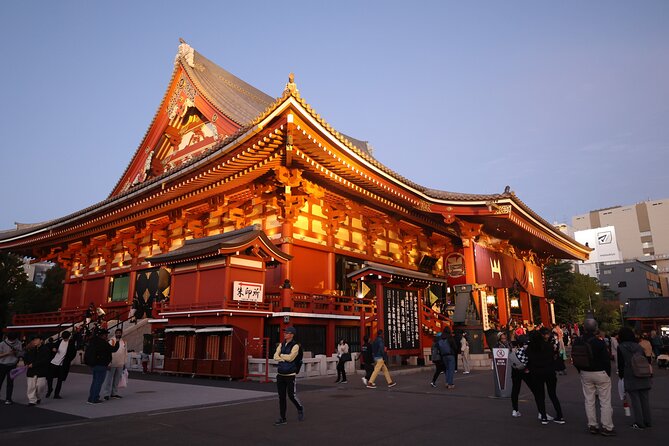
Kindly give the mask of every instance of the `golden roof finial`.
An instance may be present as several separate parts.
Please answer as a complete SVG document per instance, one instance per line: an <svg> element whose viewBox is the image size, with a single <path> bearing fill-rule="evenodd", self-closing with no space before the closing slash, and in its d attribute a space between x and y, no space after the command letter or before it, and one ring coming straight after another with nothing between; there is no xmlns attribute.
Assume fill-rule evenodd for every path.
<svg viewBox="0 0 669 446"><path fill-rule="evenodd" d="M288 82L286 85L285 89L285 93L291 94L295 96L299 96L299 90L298 90L294 81L294 73L290 72L292 73L289 73Z"/></svg>

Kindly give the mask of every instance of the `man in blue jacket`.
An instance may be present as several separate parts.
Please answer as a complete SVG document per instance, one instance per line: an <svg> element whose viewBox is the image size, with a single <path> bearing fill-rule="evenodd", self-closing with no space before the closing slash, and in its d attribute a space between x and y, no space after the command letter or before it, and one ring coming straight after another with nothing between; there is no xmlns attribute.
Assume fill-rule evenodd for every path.
<svg viewBox="0 0 669 446"><path fill-rule="evenodd" d="M289 326L284 329L284 341L278 345L273 357L274 360L278 361L278 367L276 380L279 398L280 414L280 418L273 424L276 426L287 424L286 415L286 394L298 410L298 420L303 422L304 416L304 408L296 395L296 379L301 359L299 358L300 346L294 340L296 332L295 327Z"/></svg>
<svg viewBox="0 0 669 446"><path fill-rule="evenodd" d="M386 355L385 346L383 338L383 330L379 329L377 333L377 337L372 346L372 353L375 365L374 370L366 386L368 388L376 389L375 381L379 373L382 371L389 388L394 386L397 384L392 380L385 362L387 357Z"/></svg>

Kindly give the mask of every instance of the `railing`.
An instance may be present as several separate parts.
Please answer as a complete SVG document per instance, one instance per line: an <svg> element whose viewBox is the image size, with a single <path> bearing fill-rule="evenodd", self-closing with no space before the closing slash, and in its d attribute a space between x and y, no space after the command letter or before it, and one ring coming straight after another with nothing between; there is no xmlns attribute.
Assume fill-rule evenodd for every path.
<svg viewBox="0 0 669 446"><path fill-rule="evenodd" d="M221 300L222 301L216 301L201 303L181 304L163 303L159 311L164 312L178 312L197 311L216 310L221 309L230 310L267 311L272 311L270 303L266 302L230 301L226 302Z"/></svg>
<svg viewBox="0 0 669 446"><path fill-rule="evenodd" d="M77 322L83 319L83 316L86 310L85 308L78 308L72 309L51 312L13 315L12 321L14 325L27 325L50 324L66 324L76 320Z"/></svg>
<svg viewBox="0 0 669 446"><path fill-rule="evenodd" d="M358 316L363 313L373 314L376 307L371 299L363 299L347 296L336 296L316 294L298 293L293 294L293 304L292 311L297 312L321 314L332 314Z"/></svg>
<svg viewBox="0 0 669 446"><path fill-rule="evenodd" d="M438 333L442 332L445 327L451 327L452 323L450 319L440 313L435 312L432 308L428 306L423 304L421 306L423 313L423 328L430 334L435 335Z"/></svg>

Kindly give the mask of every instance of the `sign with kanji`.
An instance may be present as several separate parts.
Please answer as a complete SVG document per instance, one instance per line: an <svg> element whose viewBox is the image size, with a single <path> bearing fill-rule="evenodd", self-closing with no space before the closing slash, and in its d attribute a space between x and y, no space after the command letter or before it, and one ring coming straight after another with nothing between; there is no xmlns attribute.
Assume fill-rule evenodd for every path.
<svg viewBox="0 0 669 446"><path fill-rule="evenodd" d="M414 349L419 347L419 322L418 317L419 305L417 292L393 288L384 288L383 304L384 312L384 326L386 330L386 340L388 349Z"/></svg>
<svg viewBox="0 0 669 446"><path fill-rule="evenodd" d="M263 284L257 283L253 283L238 281L233 281L233 300L242 301L259 302L263 302Z"/></svg>

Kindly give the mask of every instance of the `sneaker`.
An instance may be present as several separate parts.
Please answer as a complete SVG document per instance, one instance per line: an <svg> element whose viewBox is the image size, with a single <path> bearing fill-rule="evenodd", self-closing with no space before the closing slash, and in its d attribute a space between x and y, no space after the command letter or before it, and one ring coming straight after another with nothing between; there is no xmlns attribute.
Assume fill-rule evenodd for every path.
<svg viewBox="0 0 669 446"><path fill-rule="evenodd" d="M298 421L303 421L304 419L304 410L300 410L299 412L298 410Z"/></svg>
<svg viewBox="0 0 669 446"><path fill-rule="evenodd" d="M111 395L111 398L118 399L124 398L122 396L118 395Z"/></svg>
<svg viewBox="0 0 669 446"><path fill-rule="evenodd" d="M341 384L345 384L349 382L346 380L340 382Z"/></svg>
<svg viewBox="0 0 669 446"><path fill-rule="evenodd" d="M521 413L519 411L515 410L513 410L512 413L512 417L521 417Z"/></svg>
<svg viewBox="0 0 669 446"><path fill-rule="evenodd" d="M598 426L590 425L588 427L589 432L594 435L596 435L600 433L599 427Z"/></svg>
<svg viewBox="0 0 669 446"><path fill-rule="evenodd" d="M394 382L392 382L387 385L389 389L390 388L393 387L397 385L397 383L393 381Z"/></svg>
<svg viewBox="0 0 669 446"><path fill-rule="evenodd" d="M549 420L547 418L543 418L542 420L541 418L541 424L543 425L547 425L549 424Z"/></svg>
<svg viewBox="0 0 669 446"><path fill-rule="evenodd" d="M451 390L455 388L455 385L453 384L449 385L447 385L447 389Z"/></svg>
<svg viewBox="0 0 669 446"><path fill-rule="evenodd" d="M284 425L288 423L287 422L285 418L279 418L281 419L277 419L274 423L274 426Z"/></svg>
<svg viewBox="0 0 669 446"><path fill-rule="evenodd" d="M41 399L38 399L36 403L37 404L39 405L41 403Z"/></svg>
<svg viewBox="0 0 669 446"><path fill-rule="evenodd" d="M557 417L559 418L554 418L552 421L558 424L562 424L560 425L566 424L566 421L561 417Z"/></svg>
<svg viewBox="0 0 669 446"><path fill-rule="evenodd" d="M550 415L551 414L546 414L546 417L548 421L551 421L555 418ZM538 419L541 420L542 418L541 414L538 414Z"/></svg>
<svg viewBox="0 0 669 446"><path fill-rule="evenodd" d="M430 382L430 384L433 388L437 388L437 386L434 382Z"/></svg>
<svg viewBox="0 0 669 446"><path fill-rule="evenodd" d="M5 400L4 404L6 405L10 405L14 403L13 402L12 400Z"/></svg>
<svg viewBox="0 0 669 446"><path fill-rule="evenodd" d="M644 427L641 426L636 423L635 423L631 425L631 428L635 430L644 430Z"/></svg>
<svg viewBox="0 0 669 446"><path fill-rule="evenodd" d="M340 379L338 379L333 383L340 383Z"/></svg>
<svg viewBox="0 0 669 446"><path fill-rule="evenodd" d="M366 386L367 388L374 389L377 387L374 383L370 381Z"/></svg>
<svg viewBox="0 0 669 446"><path fill-rule="evenodd" d="M609 430L604 428L602 428L600 432L602 436L616 436L617 434L614 429Z"/></svg>
<svg viewBox="0 0 669 446"><path fill-rule="evenodd" d="M105 396L104 399L105 400L107 401L111 398L109 396Z"/></svg>
<svg viewBox="0 0 669 446"><path fill-rule="evenodd" d="M466 371L462 373L464 374L467 375L465 374L470 374L470 372L469 371Z"/></svg>
<svg viewBox="0 0 669 446"><path fill-rule="evenodd" d="M366 386L368 382L368 380L364 377L360 378L362 379L363 385L365 385Z"/></svg>

